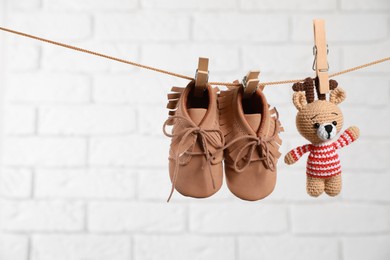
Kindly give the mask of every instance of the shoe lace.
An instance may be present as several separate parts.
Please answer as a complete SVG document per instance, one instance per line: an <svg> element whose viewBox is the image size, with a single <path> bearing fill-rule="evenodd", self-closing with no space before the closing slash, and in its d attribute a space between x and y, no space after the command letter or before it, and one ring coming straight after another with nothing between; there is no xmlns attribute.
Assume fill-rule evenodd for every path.
<svg viewBox="0 0 390 260"><path fill-rule="evenodd" d="M179 170L180 165L186 164L191 160L192 156L199 155L205 155L205 160L201 168L204 169L205 163L208 167L213 187L215 190L215 183L211 168L211 160L215 156L209 150L210 145L217 149L215 153L218 153L222 149L225 142L224 140L224 136L221 130L217 129L205 129L197 125L193 122L182 116L171 116L164 122L163 127L163 132L167 137L176 138L180 138L180 140L174 159L176 163L172 180L172 185L169 197L168 196L167 202L169 202L173 194L178 176ZM193 135L197 135L192 149L194 149L199 136L199 138L202 151L198 152L190 151L180 152L183 146L189 138L193 137ZM167 125L172 125L173 119L183 120L188 126L184 130L176 133L169 134L166 129ZM186 162L180 162L180 157L185 154L188 155ZM217 133L220 138L217 140L211 133Z"/></svg>
<svg viewBox="0 0 390 260"><path fill-rule="evenodd" d="M266 167L272 171L274 171L276 167L276 162L277 158L271 153L269 147L270 143L274 141L280 129L279 114L275 107L276 117L274 130L272 135L268 137L259 137L251 135L246 135L237 137L232 140L221 149L225 149L224 150L230 147L234 144L243 140L248 140L248 143L243 142L239 151L237 155L233 161L233 166L235 171L239 173L244 171L249 165L251 161L255 161L253 158L256 149L261 156L258 160L263 160ZM245 160L245 164L241 167L238 166L238 164L241 160ZM247 154L243 157L243 152L249 147Z"/></svg>
<svg viewBox="0 0 390 260"><path fill-rule="evenodd" d="M276 159L275 158L270 151L269 146L276 136L278 132L277 133L276 126L273 135L269 137L259 137L251 135L246 135L237 137L232 140L226 145L221 149L226 149L239 142L245 140L249 142L243 142L237 155L233 161L233 166L235 171L240 173L244 171L249 165L251 161L257 161L253 157L256 149L261 156L258 160L263 160L266 167L272 171L276 170L275 169L275 163ZM245 160L245 164L240 167L239 168L238 164L241 160ZM249 149L245 156L243 153L248 147ZM279 124L277 121L277 125Z"/></svg>

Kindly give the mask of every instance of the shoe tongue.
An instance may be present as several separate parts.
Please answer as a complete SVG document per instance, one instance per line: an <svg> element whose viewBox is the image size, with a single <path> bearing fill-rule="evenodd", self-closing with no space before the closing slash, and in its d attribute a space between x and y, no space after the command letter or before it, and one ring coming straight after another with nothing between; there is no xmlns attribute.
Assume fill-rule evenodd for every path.
<svg viewBox="0 0 390 260"><path fill-rule="evenodd" d="M199 125L201 121L204 117L206 113L207 109L201 108L190 108L192 109L188 109L188 113L193 122L197 125Z"/></svg>
<svg viewBox="0 0 390 260"><path fill-rule="evenodd" d="M247 122L254 131L257 132L259 128L261 120L261 114L259 113L255 113L257 114L244 114L244 116Z"/></svg>

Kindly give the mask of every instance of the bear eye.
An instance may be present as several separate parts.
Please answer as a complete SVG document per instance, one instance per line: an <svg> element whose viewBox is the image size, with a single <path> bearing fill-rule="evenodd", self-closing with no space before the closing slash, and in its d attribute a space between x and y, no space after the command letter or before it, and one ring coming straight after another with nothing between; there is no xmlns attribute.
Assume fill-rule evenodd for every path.
<svg viewBox="0 0 390 260"><path fill-rule="evenodd" d="M337 125L337 121L333 121L332 123L335 127Z"/></svg>
<svg viewBox="0 0 390 260"><path fill-rule="evenodd" d="M321 126L320 125L319 123L316 123L312 126L315 126L313 127L317 129Z"/></svg>

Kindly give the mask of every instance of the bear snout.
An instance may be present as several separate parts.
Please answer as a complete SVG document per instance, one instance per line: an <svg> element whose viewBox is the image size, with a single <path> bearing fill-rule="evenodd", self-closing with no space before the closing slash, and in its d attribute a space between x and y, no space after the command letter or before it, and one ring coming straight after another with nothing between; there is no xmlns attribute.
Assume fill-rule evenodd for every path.
<svg viewBox="0 0 390 260"><path fill-rule="evenodd" d="M317 134L319 138L323 141L327 141L333 138L337 134L337 130L335 126L331 123L323 123L325 124L321 124L317 130Z"/></svg>
<svg viewBox="0 0 390 260"><path fill-rule="evenodd" d="M325 125L325 129L328 133L328 134L332 132L333 128L333 125Z"/></svg>

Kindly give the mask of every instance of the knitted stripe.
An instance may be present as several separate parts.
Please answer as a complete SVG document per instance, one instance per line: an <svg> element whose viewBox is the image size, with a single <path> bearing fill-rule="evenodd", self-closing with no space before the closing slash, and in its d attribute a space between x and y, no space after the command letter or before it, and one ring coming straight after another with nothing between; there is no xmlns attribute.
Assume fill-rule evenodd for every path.
<svg viewBox="0 0 390 260"><path fill-rule="evenodd" d="M338 171L337 171L329 173L317 175L317 174L310 171L307 171L307 175L312 177L321 178L327 178L339 175L340 173L341 175L341 169Z"/></svg>
<svg viewBox="0 0 390 260"><path fill-rule="evenodd" d="M326 162L322 161L316 162L318 161L312 161L312 160L307 162L307 167L312 168L317 168L326 166L327 167L335 167L339 165L341 165L340 164L339 160L330 160Z"/></svg>
<svg viewBox="0 0 390 260"><path fill-rule="evenodd" d="M356 140L352 134L349 130L346 130L339 138L338 140L333 143L336 149L339 149L348 145L351 143Z"/></svg>
<svg viewBox="0 0 390 260"><path fill-rule="evenodd" d="M307 175L318 178L326 178L337 175L341 173L341 166L340 162L339 157L336 152L336 148L334 143L324 143L326 144L313 145L308 158L307 165L306 169Z"/></svg>
<svg viewBox="0 0 390 260"><path fill-rule="evenodd" d="M338 164L332 165L315 166L307 165L307 169L309 169L311 171L319 174L328 172L330 171L334 171L340 169L341 167L340 163L336 163Z"/></svg>
<svg viewBox="0 0 390 260"><path fill-rule="evenodd" d="M313 145L308 144L306 145L304 145L296 148L291 151L291 153L295 161L298 161L303 155L304 154L310 151L312 146Z"/></svg>
<svg viewBox="0 0 390 260"><path fill-rule="evenodd" d="M334 160L338 158L337 153L336 155L335 151L331 154L327 154L317 153L312 151L309 156L309 159L312 160L317 161L321 161L322 158L324 160L322 161Z"/></svg>
<svg viewBox="0 0 390 260"><path fill-rule="evenodd" d="M328 162L330 164L334 164L338 162L338 160L336 159L327 160L327 159L325 160L321 159L323 160L313 161L315 160L310 160L310 162L308 161L309 164L313 166L318 165L322 165L325 163L323 162Z"/></svg>

